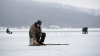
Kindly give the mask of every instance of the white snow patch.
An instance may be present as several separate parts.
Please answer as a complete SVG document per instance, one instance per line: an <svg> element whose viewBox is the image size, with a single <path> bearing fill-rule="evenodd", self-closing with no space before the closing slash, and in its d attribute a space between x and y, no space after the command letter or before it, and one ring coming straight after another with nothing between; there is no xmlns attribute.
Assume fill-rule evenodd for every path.
<svg viewBox="0 0 100 56"><path fill-rule="evenodd" d="M0 56L100 56L100 32L94 31L96 32L89 32L89 34L85 34L87 35L81 33L81 30L80 32L76 31L78 32L72 32L70 33L72 34L68 33L70 35L64 35L66 36L60 35L63 33L61 32L56 32L56 33L51 31L51 29L49 32L45 32L47 33L47 36L45 40L45 43L51 43L66 44L70 44L68 45L55 45L39 46L28 46L29 44L29 35L27 30L23 31L14 31L13 34L8 34L4 31L0 31ZM55 31L59 31L57 30L55 29ZM52 35L52 36L50 35L51 33ZM45 29L44 31L46 31ZM54 37L53 35L54 33Z"/></svg>

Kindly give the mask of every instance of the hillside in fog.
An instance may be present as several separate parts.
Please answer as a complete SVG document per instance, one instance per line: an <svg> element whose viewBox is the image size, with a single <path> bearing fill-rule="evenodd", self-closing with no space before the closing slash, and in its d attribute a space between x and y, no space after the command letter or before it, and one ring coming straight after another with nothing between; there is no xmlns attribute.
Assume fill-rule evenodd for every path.
<svg viewBox="0 0 100 56"><path fill-rule="evenodd" d="M61 27L74 27L72 28L78 27L82 27L86 26L91 27L100 27L100 9L94 10L96 9L90 9L82 8L74 7L69 5L65 5L57 3L51 3L39 2L28 0L23 0L25 1L21 0L0 0L0 26L7 27L20 27L25 26L25 27L29 26L39 19L43 21L43 26L45 27L49 27L51 25L57 25Z"/></svg>

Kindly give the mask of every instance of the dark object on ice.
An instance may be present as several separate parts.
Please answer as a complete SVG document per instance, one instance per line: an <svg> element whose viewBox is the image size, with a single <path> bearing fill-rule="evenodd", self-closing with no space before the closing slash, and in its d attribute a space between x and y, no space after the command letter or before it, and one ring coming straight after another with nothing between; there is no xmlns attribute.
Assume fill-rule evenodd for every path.
<svg viewBox="0 0 100 56"><path fill-rule="evenodd" d="M10 29L8 28L7 27L6 33L11 34L12 34L12 32L8 30Z"/></svg>
<svg viewBox="0 0 100 56"><path fill-rule="evenodd" d="M87 33L88 35L88 27L83 27L82 32L82 34L86 34Z"/></svg>

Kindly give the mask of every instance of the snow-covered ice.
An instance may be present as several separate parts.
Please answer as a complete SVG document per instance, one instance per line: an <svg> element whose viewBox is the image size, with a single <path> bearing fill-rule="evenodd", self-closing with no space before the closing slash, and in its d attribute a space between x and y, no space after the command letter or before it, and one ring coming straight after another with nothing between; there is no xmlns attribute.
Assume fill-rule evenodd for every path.
<svg viewBox="0 0 100 56"><path fill-rule="evenodd" d="M70 44L68 45L55 45L39 46L28 46L29 44L29 40L28 31L13 31L13 34L8 34L4 31L1 30L0 33L0 56L100 56L100 31L95 30L94 32L89 32L89 34L82 34L81 31L77 30L79 31L72 32L74 31L63 32L62 30L62 32L58 31L60 32L54 32L53 30L49 30L52 32L46 32L47 34L47 36L45 40L45 43L51 43L66 44ZM46 31L45 29L44 31Z"/></svg>

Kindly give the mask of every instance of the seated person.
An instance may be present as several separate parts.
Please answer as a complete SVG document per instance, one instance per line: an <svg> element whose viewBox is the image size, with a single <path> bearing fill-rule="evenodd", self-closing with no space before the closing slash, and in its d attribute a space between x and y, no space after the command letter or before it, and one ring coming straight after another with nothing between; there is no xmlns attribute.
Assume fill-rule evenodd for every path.
<svg viewBox="0 0 100 56"><path fill-rule="evenodd" d="M11 34L12 34L12 32L8 30L10 29L8 28L7 27L6 33Z"/></svg>
<svg viewBox="0 0 100 56"><path fill-rule="evenodd" d="M88 35L88 27L85 27L82 29L82 33L85 34L87 33Z"/></svg>
<svg viewBox="0 0 100 56"><path fill-rule="evenodd" d="M43 33L41 29L41 23L43 23L39 20L38 21L31 25L30 30L29 30L29 36L30 36L30 44L32 42L32 45L37 45L37 46L40 46L40 45L46 45L43 43L45 39L46 33ZM34 43L33 43L34 42ZM31 44L30 45L31 45Z"/></svg>

